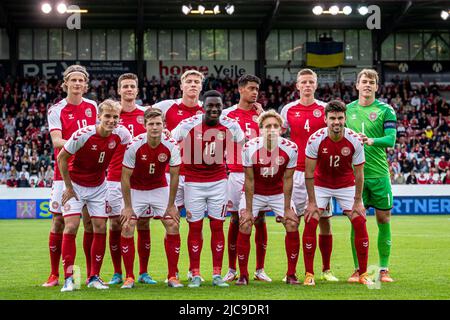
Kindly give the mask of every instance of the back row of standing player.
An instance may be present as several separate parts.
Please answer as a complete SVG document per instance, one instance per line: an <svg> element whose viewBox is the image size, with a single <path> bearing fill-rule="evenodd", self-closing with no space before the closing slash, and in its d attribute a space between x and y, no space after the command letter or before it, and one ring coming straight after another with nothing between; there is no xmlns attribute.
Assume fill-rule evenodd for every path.
<svg viewBox="0 0 450 320"><path fill-rule="evenodd" d="M256 119L263 109L256 103L260 81L255 76L243 76L239 82L240 99L239 104L224 111L224 115L220 116L221 98L212 94L210 107L206 107L207 124L202 117L190 118L204 112L199 100L204 75L194 71L188 71L181 78L182 99L164 101L153 106L162 110L166 121L166 128L173 132L175 140L183 141L199 126L215 127L226 136L230 131L238 147L233 158L227 157L229 172L228 189L224 167L220 167L214 172L208 172L207 167L195 166L188 173L182 168L180 174L176 203L180 208L185 198L189 225L188 246L190 261L190 287L197 287L201 282L199 264L202 241L203 212L208 209L212 234L213 269L213 285L226 286L225 281L236 279L236 252L239 229L237 212L244 182L240 145L244 140L242 132L247 140L259 136L259 129ZM306 69L299 72L297 85L302 99L283 107L284 128L291 128L291 138L299 147L298 161L294 177L293 200L298 214L303 213L307 200L304 175L305 165L304 149L310 135L324 126L324 104L314 99L314 93L317 86L317 76L310 70ZM72 66L66 70L64 82L67 87L68 97L49 111L49 119L55 150L65 144L64 140L59 141L54 137L67 140L76 129L95 123L95 103L82 98L88 79L87 73L82 67ZM121 252L124 258L125 267L130 269L130 255L134 256L134 242L129 223L125 223L126 229L121 231L119 220L121 205L120 175L125 148L118 146L108 171L108 196L110 224L110 249L115 271L111 283L122 283ZM145 132L143 110L134 104L137 93L137 77L130 73L119 78L118 86L122 107L120 122L135 136ZM86 218L83 246L86 254L88 277L100 283L99 288L106 287L98 276L106 235L106 223L90 229L90 219ZM57 211L65 211L58 199L62 191L61 180L55 179L51 205L54 215L49 244L53 272L45 285L57 285L60 245L60 239L62 220ZM169 266L169 286L180 286L177 265L180 243L179 233L173 222L179 223L176 218L166 219L162 212L163 221L167 231L165 243ZM149 212L140 212L138 222L138 250L140 261L140 272L139 281L145 283L156 283L146 272L150 248L150 238L148 224ZM267 242L267 234L264 218L264 207L255 221L256 235L257 269L255 273L255 280L272 281L264 272L264 259ZM328 214L323 214L320 223L319 245L323 259L323 275L326 280L335 280L329 266L332 242ZM298 283L295 272L299 249L298 223L286 234L286 247L288 258L287 283ZM229 271L224 279L220 277L224 245L223 222L226 212L223 201L228 198L229 210L232 214L228 237ZM202 149L214 158L218 141L209 144L202 139ZM132 287L135 281L132 272L128 270L124 287ZM238 283L249 281L241 273ZM312 282L307 278L304 284ZM177 127L182 120L192 118L183 122ZM228 121L230 117L237 121Z"/></svg>

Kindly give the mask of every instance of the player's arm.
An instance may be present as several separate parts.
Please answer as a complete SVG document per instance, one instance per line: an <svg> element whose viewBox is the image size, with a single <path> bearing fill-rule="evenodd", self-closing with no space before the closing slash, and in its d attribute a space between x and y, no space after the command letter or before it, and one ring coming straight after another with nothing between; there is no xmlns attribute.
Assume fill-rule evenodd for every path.
<svg viewBox="0 0 450 320"><path fill-rule="evenodd" d="M364 163L362 163L362 164L354 166L355 182L355 191L354 204L352 210L352 215L353 217L356 213L358 215L365 216L365 210L362 199L362 194L364 182Z"/></svg>
<svg viewBox="0 0 450 320"><path fill-rule="evenodd" d="M299 223L299 221L298 217L295 213L291 205L291 201L293 188L293 178L295 170L295 168L287 168L284 174L283 178L283 182L284 204L284 209L285 213L284 218L287 220L291 220L295 222L295 223Z"/></svg>
<svg viewBox="0 0 450 320"><path fill-rule="evenodd" d="M179 212L175 204L175 200L179 182L179 176L180 166L171 166L170 169L170 185L169 198L167 207L165 215L171 218L179 224L180 218Z"/></svg>
<svg viewBox="0 0 450 320"><path fill-rule="evenodd" d="M387 108L384 115L384 121L383 126L384 132L384 136L375 138L366 138L365 140L362 135L363 140L367 145L372 146L383 148L394 147L396 140L397 133L396 126L397 118L394 110L390 108Z"/></svg>
<svg viewBox="0 0 450 320"><path fill-rule="evenodd" d="M131 220L131 219L135 214L132 207L131 196L131 190L130 179L133 172L133 169L124 166L122 167L121 182L121 189L124 203L124 207L121 213L121 217L120 218L122 226L128 224Z"/></svg>
<svg viewBox="0 0 450 320"><path fill-rule="evenodd" d="M314 174L317 162L318 160L306 157L305 162L305 183L307 191L308 197L308 204L305 210L304 217L306 222L309 222L310 218L314 215L318 220L320 213L317 204L315 196L314 185Z"/></svg>
<svg viewBox="0 0 450 320"><path fill-rule="evenodd" d="M245 214L241 214L240 217L240 225L245 224L247 221L252 219L253 215L253 207L254 185L254 174L253 167L244 167L245 177L244 185L245 195L246 207Z"/></svg>
<svg viewBox="0 0 450 320"><path fill-rule="evenodd" d="M73 188L73 185L70 176L68 166L68 160L71 156L72 155L63 148L60 153L59 153L57 158L58 166L59 169L65 185L65 189L62 196L62 205L65 205L67 201L74 197L78 200L78 198Z"/></svg>
<svg viewBox="0 0 450 320"><path fill-rule="evenodd" d="M68 141L62 138L62 132L59 130L54 130L50 132L50 134L53 146L57 149L62 149L65 144Z"/></svg>

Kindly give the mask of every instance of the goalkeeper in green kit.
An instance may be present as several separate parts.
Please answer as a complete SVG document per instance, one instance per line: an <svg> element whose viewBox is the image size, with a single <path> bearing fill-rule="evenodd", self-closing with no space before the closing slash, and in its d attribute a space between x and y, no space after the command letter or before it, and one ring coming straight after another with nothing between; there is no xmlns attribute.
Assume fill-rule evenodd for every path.
<svg viewBox="0 0 450 320"><path fill-rule="evenodd" d="M376 99L375 96L378 89L378 75L376 71L369 69L364 69L357 75L356 88L359 93L359 99L347 105L346 126L359 134L365 145L364 148L366 160L364 167L364 179L363 202L366 207L374 207L378 226L378 248L380 264L380 282L393 282L388 270L391 245L391 230L390 225L391 209L393 205L393 198L386 152L386 147L394 147L396 139L396 115L394 110L391 106ZM347 282L358 282L359 278L358 263L354 241L354 231L352 227L351 239L355 271Z"/></svg>

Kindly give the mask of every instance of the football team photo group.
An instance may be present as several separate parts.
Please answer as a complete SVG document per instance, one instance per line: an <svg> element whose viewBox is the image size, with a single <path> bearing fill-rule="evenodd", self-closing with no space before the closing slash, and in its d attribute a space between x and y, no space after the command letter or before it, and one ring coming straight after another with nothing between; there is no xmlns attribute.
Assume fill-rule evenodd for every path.
<svg viewBox="0 0 450 320"><path fill-rule="evenodd" d="M379 79L376 70L362 69L355 82L360 98L347 105L340 100L320 101L315 98L318 81L317 75L311 68L298 71L296 85L300 98L284 106L279 113L274 110L265 111L257 101L261 79L248 73L238 79L239 103L225 109L222 94L214 89L202 93L204 74L195 70L186 70L180 78L181 99L167 99L150 106L136 105L140 79L133 73L122 74L116 82L121 101L106 99L98 105L82 96L88 91L89 74L83 65L71 65L64 71L63 88L68 96L48 109L49 128L56 158L50 204L52 219L48 245L50 274L43 287L62 286L60 292L71 292L81 287L73 277L77 260L85 258L87 272L81 271L84 286L100 290L113 288L132 289L136 284L149 285L162 281L172 288L214 286L221 288L252 285L252 281L271 282L270 271L265 269L266 250L285 250L285 261L279 261L286 271L283 281L288 285L320 286L314 273L314 257L319 246L322 262L321 281L339 282L330 266L333 243L331 228L333 199L338 203L351 226L349 251L353 254L354 269L344 281L370 286L377 282L393 282L389 269L391 242L390 216L393 202L386 148L394 146L396 135L396 114L392 107L376 99ZM157 266L168 270L166 279L154 279L148 272L150 252L150 222L164 229L164 239L153 239L153 246L164 246L166 264ZM285 234L284 244L278 243L276 248L267 248L268 235L266 221L272 214ZM204 220L209 221L212 270L200 270L201 255L204 245ZM366 210L373 206L378 227L378 243L369 243ZM178 267L182 240L187 242L189 269L180 271ZM375 275L368 273L369 249L378 251L378 269ZM111 256L114 272L111 279L100 271L106 254ZM255 241L256 265L255 272L248 272L253 228ZM186 220L188 232L180 233L180 224ZM76 236L83 237L82 248L76 246ZM224 223L229 220L228 233L224 233ZM84 232L79 232L81 221Z"/></svg>

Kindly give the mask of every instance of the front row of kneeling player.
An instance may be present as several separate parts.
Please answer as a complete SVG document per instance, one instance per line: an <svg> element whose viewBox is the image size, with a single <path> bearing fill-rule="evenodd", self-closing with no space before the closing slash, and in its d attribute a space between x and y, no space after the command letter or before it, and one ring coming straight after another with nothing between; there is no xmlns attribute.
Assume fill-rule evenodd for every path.
<svg viewBox="0 0 450 320"><path fill-rule="evenodd" d="M159 109L147 109L144 114L144 125L147 131L132 139L128 130L118 124L121 107L117 102L106 100L99 107L99 124L81 129L74 133L57 158L66 188L62 198L65 226L62 248L65 282L62 292L74 290L73 267L76 253L75 238L80 221L82 207L86 205L94 226L94 238L91 251L91 263L88 286L100 289L109 288L99 276L106 245L106 225L107 217L105 205L106 192L105 171L116 148L121 144L128 144L124 157L121 183L123 196L121 251L127 276L121 288L132 288L135 282L133 271L135 251L133 235L137 219L150 209L154 218L161 219L166 231L164 242L168 264L168 286L183 287L178 277L178 262L180 250L179 215L175 202L179 176L179 166L183 163L185 174L185 203L189 228L188 243L191 277L188 287L201 286L200 267L200 255L203 243L202 230L204 212L208 212L211 230L211 247L213 259L213 286L228 287L221 276L224 245L223 223L226 215L226 169L223 162L228 142L243 145L242 158L245 174L244 190L239 207L239 231L237 246L240 275L236 285L247 285L249 280L247 265L250 248L250 236L253 223L260 210L271 209L286 229L286 252L288 264L286 279L287 284L298 284L296 269L300 246L300 239L298 229L300 212L296 212L292 203L293 176L297 162L298 149L296 144L281 137L283 119L275 111L263 112L257 120L262 135L245 143L245 135L237 122L221 114L223 106L220 94L212 90L204 95L205 114L195 116L181 122L172 132L172 138L163 133L164 115ZM368 239L362 195L364 154L363 143L354 132L344 127L346 106L341 102L332 101L325 108L326 127L311 135L306 150L306 166L305 177L309 201L304 213L306 223L303 235L303 249L306 273L305 285L314 285L313 265L318 220L332 197L336 198L355 229L355 241L360 269L360 283L370 283L366 273L368 254ZM182 162L178 141L184 145ZM166 181L166 167L170 168L170 181ZM68 159L74 154L69 173Z"/></svg>

